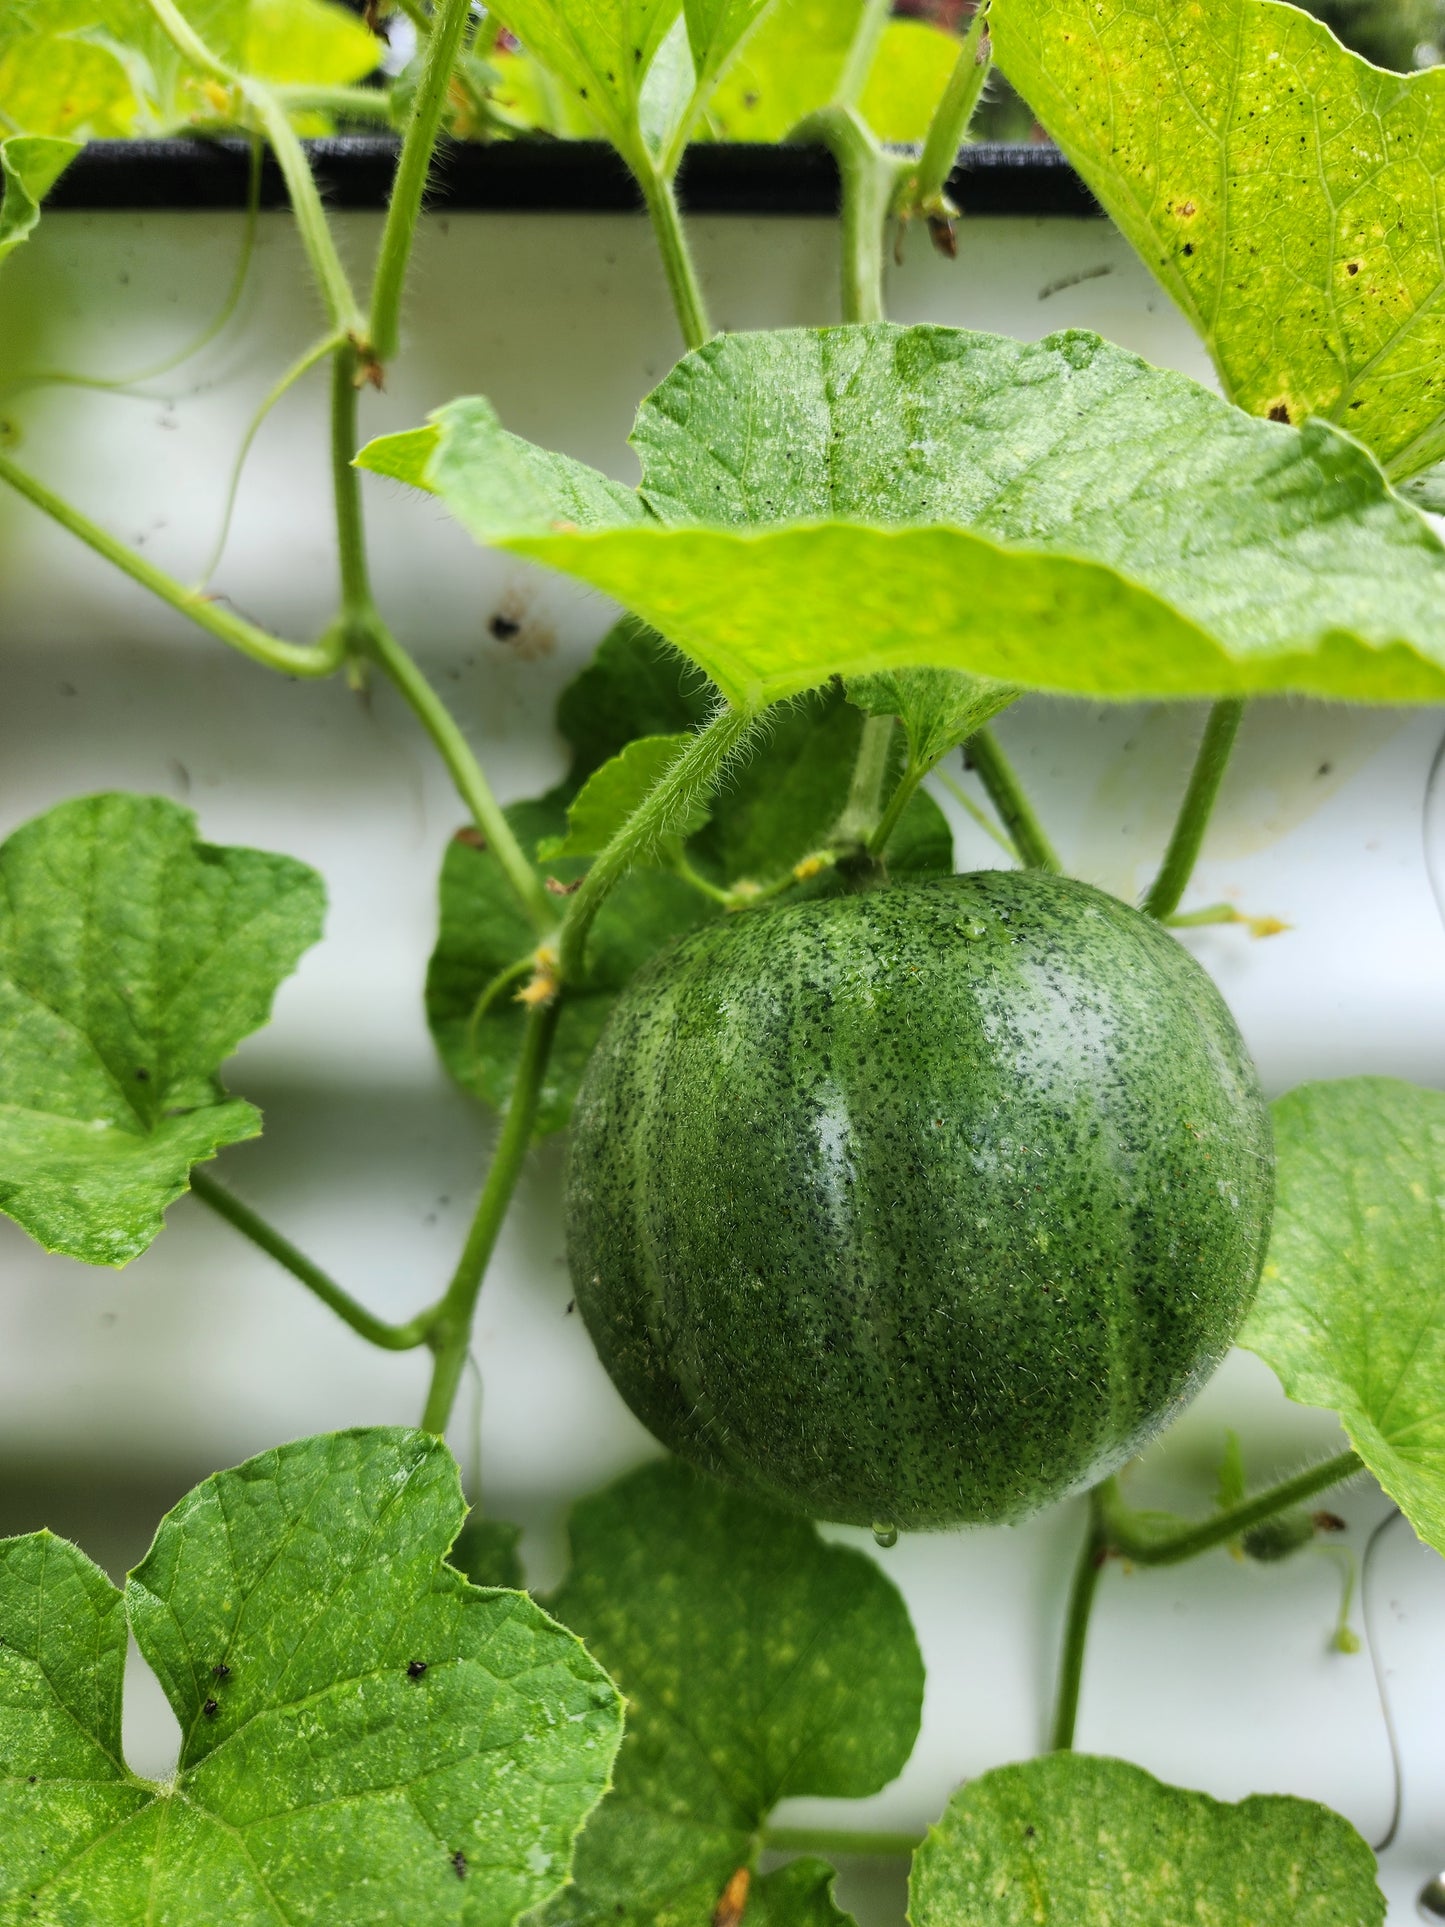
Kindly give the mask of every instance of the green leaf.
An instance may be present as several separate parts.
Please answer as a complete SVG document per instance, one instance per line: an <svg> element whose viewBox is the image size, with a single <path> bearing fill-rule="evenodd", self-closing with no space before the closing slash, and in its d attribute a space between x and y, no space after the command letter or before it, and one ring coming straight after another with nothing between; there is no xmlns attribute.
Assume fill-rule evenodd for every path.
<svg viewBox="0 0 1445 1927"><path fill-rule="evenodd" d="M0 124L17 132L97 138L161 133L226 118L227 104L180 56L144 0L7 0L0 18ZM378 41L353 14L330 0L179 0L180 10L214 54L236 70L273 82L301 82L313 86L347 85L368 75L377 65Z"/></svg>
<svg viewBox="0 0 1445 1927"><path fill-rule="evenodd" d="M682 0L500 0L489 10L578 98L630 164L643 167L647 158L640 131L640 107L643 85L654 58L681 10Z"/></svg>
<svg viewBox="0 0 1445 1927"><path fill-rule="evenodd" d="M185 1190L191 1165L260 1130L260 1116L249 1104L228 1098L216 1072L243 1039L268 1021L275 990L321 933L325 898L319 877L290 858L199 843L192 814L163 799L112 793L62 804L13 833L0 847L0 1207L45 1247L96 1264L122 1265L145 1249L161 1229L164 1209Z"/></svg>
<svg viewBox="0 0 1445 1927"><path fill-rule="evenodd" d="M492 1107L504 1110L513 1088L526 1019L514 993L524 979L502 986L484 1009L482 1001L502 971L531 955L537 939L495 857L465 833L447 846L440 881L440 927L427 975L426 1006L429 1025L443 1062L456 1080ZM615 996L640 966L664 944L715 911L692 888L670 873L638 870L626 876L604 902L589 943L586 979L570 992L563 1008L540 1094L537 1130L544 1135L565 1127L580 1079ZM557 795L510 807L507 816L526 849L563 836L566 810ZM548 863L542 872L564 883L582 876L587 862L569 858Z"/></svg>
<svg viewBox="0 0 1445 1927"><path fill-rule="evenodd" d="M567 807L567 836L545 839L538 847L538 859L546 864L563 857L587 857L599 855L690 741L687 733L637 737L589 777L575 800ZM709 820L709 804L694 802L666 839L666 847L653 854L665 862L667 849L675 849Z"/></svg>
<svg viewBox="0 0 1445 1927"><path fill-rule="evenodd" d="M46 194L80 149L80 144L71 140L42 136L17 136L0 142L0 183L4 183L0 199L0 262L31 236L40 219L40 205Z"/></svg>
<svg viewBox="0 0 1445 1927"><path fill-rule="evenodd" d="M699 85L706 85L738 51L773 0L682 0L694 68Z"/></svg>
<svg viewBox="0 0 1445 1927"><path fill-rule="evenodd" d="M470 1517L460 1530L448 1556L448 1562L476 1587L526 1590L518 1546L521 1528L512 1523L487 1517Z"/></svg>
<svg viewBox="0 0 1445 1927"><path fill-rule="evenodd" d="M832 102L867 0L776 0L721 78L708 103L707 120L715 135L734 142L774 142L784 140L798 123ZM882 140L921 141L957 56L958 40L936 28L912 21L891 21L885 29L860 104L863 116Z"/></svg>
<svg viewBox="0 0 1445 1927"><path fill-rule="evenodd" d="M521 459L484 401L460 400L437 412L429 430L371 444L359 463L435 490L477 539L554 566L612 595L665 634L740 707L755 709L826 680L929 665L1025 686L1103 697L1221 696L1282 689L1349 699L1427 701L1445 697L1445 648L1437 615L1445 585L1445 549L1425 521L1393 494L1368 454L1324 421L1296 429L1250 419L1195 383L1079 332L1028 345L958 330L880 326L723 337L686 358L643 405L633 437L644 470L640 491L614 507L606 479L563 457ZM525 467L524 485L510 491L506 475Z"/></svg>
<svg viewBox="0 0 1445 1927"><path fill-rule="evenodd" d="M602 640L590 664L562 691L557 704L557 728L572 751L572 765L562 791L569 801L592 774L638 736L673 735L700 727L716 709L716 692L657 632L630 616L622 619Z"/></svg>
<svg viewBox="0 0 1445 1927"><path fill-rule="evenodd" d="M932 769L949 750L972 735L1019 697L1019 690L955 671L922 669L892 671L850 679L847 698L869 715L895 715L902 720L909 744L910 763L926 772Z"/></svg>
<svg viewBox="0 0 1445 1927"><path fill-rule="evenodd" d="M0 1843L0 1921L47 1927L275 1927L277 1922L345 1921L348 1927L491 1927L544 1898L562 1883L576 1831L606 1786L621 1722L616 1691L578 1642L520 1593L476 1591L443 1561L465 1513L454 1462L436 1437L375 1429L313 1438L265 1454L199 1485L163 1521L152 1548L120 1594L77 1548L44 1532L0 1543ZM119 1746L127 1622L179 1720L184 1741L175 1779L150 1784L127 1771Z"/></svg>
<svg viewBox="0 0 1445 1927"><path fill-rule="evenodd" d="M744 1921L746 1927L856 1927L855 1918L838 1907L832 1893L836 1870L822 1860L806 1857L792 1861L752 1885Z"/></svg>
<svg viewBox="0 0 1445 1927"><path fill-rule="evenodd" d="M1170 0L996 0L989 26L1004 69L1211 350L1227 394L1253 412L1298 422L1315 415L1346 425L1397 475L1410 475L1445 455L1445 243L1437 221L1437 199L1445 162L1445 72L1386 74L1342 47L1325 26L1278 0L1211 0L1207 7Z"/></svg>
<svg viewBox="0 0 1445 1927"><path fill-rule="evenodd" d="M1025 1764L996 1769L959 1790L915 1857L910 1883L911 1927L1244 1927L1377 1927L1385 1918L1385 1899L1376 1884L1374 1855L1348 1822L1321 1805L1285 1796L1254 1796L1235 1806L1168 1786L1122 1761L1057 1752Z"/></svg>
<svg viewBox="0 0 1445 1927"><path fill-rule="evenodd" d="M1388 1079L1359 1078L1304 1085L1276 1102L1277 1199L1274 1229L1258 1297L1239 1341L1272 1366L1292 1399L1337 1411L1355 1450L1426 1541L1445 1553L1445 1297L1441 1293L1440 1253L1445 1236L1445 1094Z"/></svg>
<svg viewBox="0 0 1445 1927"><path fill-rule="evenodd" d="M548 1605L607 1666L628 1700L628 1721L614 1786L577 1844L574 1883L536 1917L538 1927L577 1927L607 1921L622 1927L705 1927L728 1879L753 1857L753 1834L780 1799L805 1794L862 1797L895 1778L912 1752L921 1710L923 1667L903 1601L871 1558L822 1541L813 1526L704 1481L675 1461L649 1466L575 1508L572 1520L573 1569ZM829 1920L820 1872L808 1867L774 1888L770 1919L811 1923Z"/></svg>

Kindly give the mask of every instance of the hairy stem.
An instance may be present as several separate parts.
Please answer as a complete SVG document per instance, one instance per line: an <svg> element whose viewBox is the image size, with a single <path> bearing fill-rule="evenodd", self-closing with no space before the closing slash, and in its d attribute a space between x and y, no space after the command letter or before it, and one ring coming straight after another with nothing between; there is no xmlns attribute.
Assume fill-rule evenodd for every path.
<svg viewBox="0 0 1445 1927"><path fill-rule="evenodd" d="M924 777L928 773L926 769L910 760L903 772L876 828L868 841L868 849L875 855L883 855L907 807Z"/></svg>
<svg viewBox="0 0 1445 1927"><path fill-rule="evenodd" d="M1228 1542L1275 1515L1291 1509L1319 1493L1352 1478L1364 1468L1359 1455L1352 1450L1336 1456L1190 1528L1168 1535L1140 1529L1129 1509L1121 1502L1116 1481L1108 1480L1098 1490L1098 1500L1110 1551L1140 1566L1166 1566L1181 1563Z"/></svg>
<svg viewBox="0 0 1445 1927"><path fill-rule="evenodd" d="M189 1188L207 1206L289 1272L364 1340L384 1350L398 1351L414 1349L426 1342L430 1316L427 1312L402 1325L393 1325L372 1314L246 1204L200 1167L192 1168Z"/></svg>
<svg viewBox="0 0 1445 1927"><path fill-rule="evenodd" d="M517 841L476 758L454 719L411 657L384 626L378 623L368 635L367 648L370 656L398 690L435 744L476 826L497 860L540 939L555 932L557 916L543 883Z"/></svg>
<svg viewBox="0 0 1445 1927"><path fill-rule="evenodd" d="M949 772L937 768L935 772L937 778L983 832L1004 852L1018 860L1022 860L1016 845L987 815Z"/></svg>
<svg viewBox="0 0 1445 1927"><path fill-rule="evenodd" d="M773 1851L887 1857L911 1855L922 1843L924 1836L918 1833L840 1830L823 1828L765 1827L760 1830L759 1843L763 1849Z"/></svg>
<svg viewBox="0 0 1445 1927"><path fill-rule="evenodd" d="M391 107L388 92L381 87L308 85L297 83L272 84L271 93L289 113L317 112L329 114L337 118L390 125Z"/></svg>
<svg viewBox="0 0 1445 1927"><path fill-rule="evenodd" d="M914 215L951 217L955 211L944 192L981 98L991 66L991 53L987 30L988 0L983 0L975 12L947 87L932 118L921 157L902 183L898 206L903 217Z"/></svg>
<svg viewBox="0 0 1445 1927"><path fill-rule="evenodd" d="M792 130L789 140L822 143L833 155L839 170L841 197L841 313L845 323L875 323L885 318L883 293L886 229L904 162L885 151L853 108L834 105L808 116Z"/></svg>
<svg viewBox="0 0 1445 1927"><path fill-rule="evenodd" d="M558 962L563 983L575 982L583 971L590 928L608 893L637 860L650 851L693 802L710 797L727 763L751 730L755 719L743 712L724 707L693 737L664 772L659 781L592 864L570 906L562 927Z"/></svg>
<svg viewBox="0 0 1445 1927"><path fill-rule="evenodd" d="M560 1013L560 998L530 1013L511 1098L469 1235L450 1284L433 1317L428 1338L436 1354L432 1380L421 1422L422 1429L442 1435L449 1421L468 1354L477 1298L532 1138L542 1085Z"/></svg>
<svg viewBox="0 0 1445 1927"><path fill-rule="evenodd" d="M146 0L153 16L182 57L223 86L235 90L257 116L280 167L299 233L327 309L332 329L363 343L366 326L336 247L306 154L278 96L268 86L230 68L211 51L171 0Z"/></svg>
<svg viewBox="0 0 1445 1927"><path fill-rule="evenodd" d="M1025 867L1055 873L1062 872L1062 864L992 732L985 728L977 732L966 746L967 759L980 778Z"/></svg>
<svg viewBox="0 0 1445 1927"><path fill-rule="evenodd" d="M437 143L450 82L470 14L470 0L441 0L426 41L422 72L406 126L374 272L370 316L371 347L379 362L389 361L398 351L402 296L426 183Z"/></svg>
<svg viewBox="0 0 1445 1927"><path fill-rule="evenodd" d="M831 841L838 845L870 844L884 814L884 795L896 721L893 716L869 716L861 729L847 800L831 832Z"/></svg>
<svg viewBox="0 0 1445 1927"><path fill-rule="evenodd" d="M1100 1577L1110 1551L1098 1492L1089 1494L1087 1527L1075 1569L1069 1597L1050 1743L1052 1751L1070 1751L1074 1742L1089 1627Z"/></svg>
<svg viewBox="0 0 1445 1927"><path fill-rule="evenodd" d="M343 657L343 638L330 633L314 645L300 645L278 639L186 586L131 550L4 456L0 454L0 479L136 582L210 634L270 669L292 676L312 679L332 675Z"/></svg>
<svg viewBox="0 0 1445 1927"><path fill-rule="evenodd" d="M713 335L671 179L645 152L634 163L634 170L644 196L682 336L689 351L702 347Z"/></svg>
<svg viewBox="0 0 1445 1927"><path fill-rule="evenodd" d="M1245 709L1242 699L1227 699L1212 705L1186 793L1161 868L1141 906L1147 914L1159 919L1169 918L1177 909L1193 872Z"/></svg>
<svg viewBox="0 0 1445 1927"><path fill-rule="evenodd" d="M347 342L334 353L332 369L330 444L342 621L349 646L358 653L368 645L372 631L380 625L371 592L359 472L353 465L357 444L358 392L356 380L358 361L356 350Z"/></svg>

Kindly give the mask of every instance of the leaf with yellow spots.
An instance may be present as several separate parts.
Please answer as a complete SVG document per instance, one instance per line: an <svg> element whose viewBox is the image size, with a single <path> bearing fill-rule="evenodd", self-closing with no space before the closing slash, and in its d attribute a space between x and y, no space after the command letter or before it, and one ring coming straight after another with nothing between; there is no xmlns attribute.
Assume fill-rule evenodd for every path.
<svg viewBox="0 0 1445 1927"><path fill-rule="evenodd" d="M735 1914L744 1896L743 1927L821 1927L845 1921L828 1894L830 1869L809 1859L757 1879L758 1832L779 1800L798 1795L860 1797L876 1791L901 1771L916 1740L924 1671L905 1605L872 1557L822 1540L811 1524L719 1487L675 1462L651 1465L575 1508L571 1528L573 1569L547 1608L582 1637L625 1693L629 1716L612 1788L578 1843L573 1884L532 1916L532 1927L706 1927Z"/></svg>
<svg viewBox="0 0 1445 1927"><path fill-rule="evenodd" d="M1163 1784L1138 1767L1112 1759L1059 1753L992 1771L959 1790L915 1856L910 1882L911 1927L1246 1927L1379 1927L1386 1914L1370 1849L1345 1819L1316 1803L1290 1797L1256 1796L1233 1806Z"/></svg>
<svg viewBox="0 0 1445 1927"><path fill-rule="evenodd" d="M1398 479L1418 473L1445 455L1445 242L1437 215L1445 168L1445 69L1404 76L1383 71L1342 47L1326 26L1278 0L996 0L989 21L1000 63L1143 259L1205 339L1229 396L1254 414L1296 422L1318 415L1350 429Z"/></svg>
<svg viewBox="0 0 1445 1927"><path fill-rule="evenodd" d="M606 1787L622 1724L618 1693L582 1645L521 1592L476 1589L445 1561L465 1513L455 1461L437 1437L398 1429L367 1429L301 1440L209 1478L172 1509L122 1595L76 1546L42 1532L0 1543L0 1922L12 1927L274 1927L281 1922L345 1922L348 1927L497 1927L555 1891L565 1878L575 1833ZM163 1687L184 1736L176 1774L156 1783L131 1773L121 1751L121 1699L128 1630Z"/></svg>
<svg viewBox="0 0 1445 1927"><path fill-rule="evenodd" d="M1274 1112L1279 1177L1275 1226L1258 1298L1240 1340L1275 1369L1292 1399L1337 1412L1356 1451L1425 1541L1445 1553L1445 1282L1440 1263L1445 1237L1445 1094L1389 1079L1359 1078L1304 1085L1276 1102Z"/></svg>

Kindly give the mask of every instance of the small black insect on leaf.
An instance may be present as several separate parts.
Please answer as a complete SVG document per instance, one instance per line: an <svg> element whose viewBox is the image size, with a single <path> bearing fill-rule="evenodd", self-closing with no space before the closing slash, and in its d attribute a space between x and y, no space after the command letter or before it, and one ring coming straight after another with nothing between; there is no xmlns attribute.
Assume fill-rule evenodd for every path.
<svg viewBox="0 0 1445 1927"><path fill-rule="evenodd" d="M134 1073L136 1081L147 1082L150 1078L150 1074L148 1070L142 1067L137 1067Z"/></svg>
<svg viewBox="0 0 1445 1927"><path fill-rule="evenodd" d="M418 1680L428 1671L428 1663L414 1658L409 1662L406 1670L409 1678Z"/></svg>
<svg viewBox="0 0 1445 1927"><path fill-rule="evenodd" d="M208 1719L214 1719L219 1711L219 1702L214 1698L208 1698L204 1703L202 1709L203 1715Z"/></svg>
<svg viewBox="0 0 1445 1927"><path fill-rule="evenodd" d="M468 1866L464 1852L459 1849L452 1856L451 1863L454 1871L459 1879L467 1878Z"/></svg>
<svg viewBox="0 0 1445 1927"><path fill-rule="evenodd" d="M520 634L522 625L515 619L502 613L496 613L490 619L488 625L489 630L494 639L501 642L507 642L513 640Z"/></svg>
<svg viewBox="0 0 1445 1927"><path fill-rule="evenodd" d="M213 1676L218 1680L224 1680L230 1677L231 1669L227 1663L221 1662L212 1667Z"/></svg>

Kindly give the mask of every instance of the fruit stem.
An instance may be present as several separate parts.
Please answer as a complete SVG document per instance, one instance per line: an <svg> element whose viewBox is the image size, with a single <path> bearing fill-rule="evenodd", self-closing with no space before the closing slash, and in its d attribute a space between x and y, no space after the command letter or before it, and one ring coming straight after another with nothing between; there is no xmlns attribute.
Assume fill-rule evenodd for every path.
<svg viewBox="0 0 1445 1927"><path fill-rule="evenodd" d="M1195 866L1244 711L1241 699L1225 699L1212 705L1186 792L1161 868L1142 904L1143 911L1158 919L1167 919L1177 910Z"/></svg>
<svg viewBox="0 0 1445 1927"><path fill-rule="evenodd" d="M190 1189L197 1198L288 1271L361 1337L381 1349L398 1351L414 1349L426 1341L429 1314L424 1313L402 1325L389 1324L370 1313L283 1236L212 1176L198 1167L190 1173Z"/></svg>
<svg viewBox="0 0 1445 1927"><path fill-rule="evenodd" d="M883 817L883 798L895 724L893 716L873 716L865 720L861 732L848 796L830 836L830 842L840 846L868 845Z"/></svg>
<svg viewBox="0 0 1445 1927"><path fill-rule="evenodd" d="M1108 1561L1115 1556L1140 1566L1176 1565L1234 1540L1253 1527L1354 1476L1364 1468L1359 1455L1352 1450L1336 1456L1194 1526L1175 1532L1163 1532L1122 1504L1117 1479L1107 1479L1089 1494L1088 1525L1070 1589L1050 1746L1054 1751L1070 1751L1074 1741L1088 1632L1100 1577Z"/></svg>
<svg viewBox="0 0 1445 1927"><path fill-rule="evenodd" d="M985 728L976 732L965 747L966 762L977 772L995 809L1014 843L1024 867L1052 873L1061 873L1063 866L1021 786L1013 769L990 730Z"/></svg>
<svg viewBox="0 0 1445 1927"><path fill-rule="evenodd" d="M1259 1524L1360 1473L1364 1464L1357 1453L1351 1449L1276 1485L1198 1525L1178 1532L1159 1533L1141 1524L1138 1516L1122 1503L1116 1481L1108 1480L1098 1489L1099 1501L1111 1553L1142 1566L1167 1566L1183 1562L1230 1541Z"/></svg>
<svg viewBox="0 0 1445 1927"><path fill-rule="evenodd" d="M1050 1745L1052 1751L1071 1751L1075 1736L1089 1626L1100 1577L1111 1551L1105 1521L1100 1487L1089 1493L1087 1528L1076 1565L1069 1598Z"/></svg>
<svg viewBox="0 0 1445 1927"><path fill-rule="evenodd" d="M429 1318L427 1337L436 1355L433 1375L421 1422L422 1429L440 1435L446 1431L469 1351L475 1310L484 1277L532 1139L543 1083L562 1003L556 998L530 1012L509 1105L468 1237L446 1293Z"/></svg>

